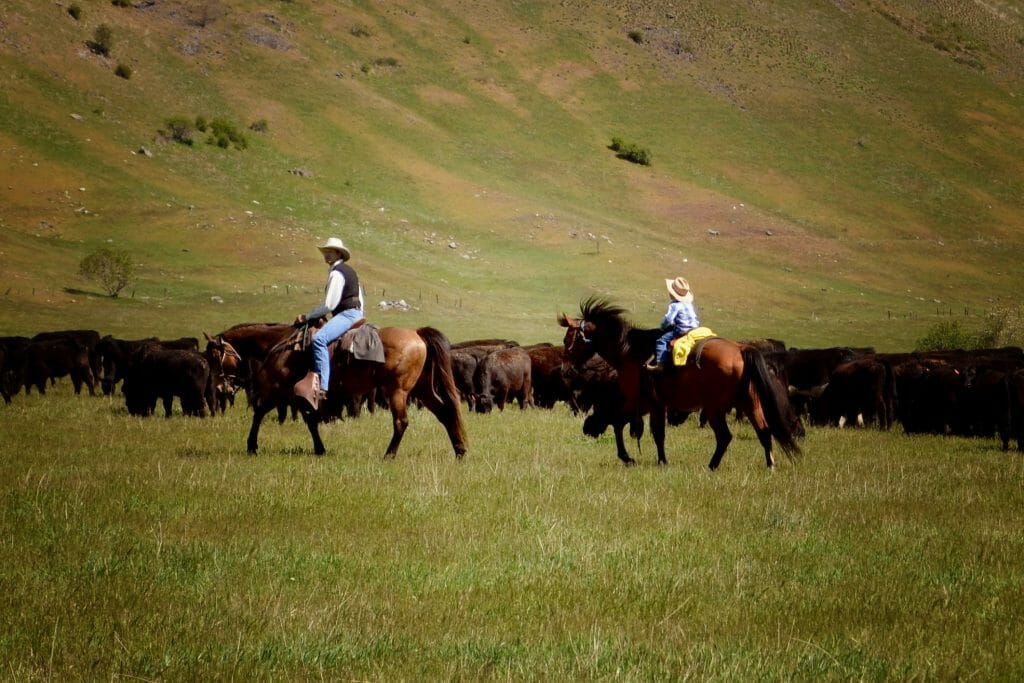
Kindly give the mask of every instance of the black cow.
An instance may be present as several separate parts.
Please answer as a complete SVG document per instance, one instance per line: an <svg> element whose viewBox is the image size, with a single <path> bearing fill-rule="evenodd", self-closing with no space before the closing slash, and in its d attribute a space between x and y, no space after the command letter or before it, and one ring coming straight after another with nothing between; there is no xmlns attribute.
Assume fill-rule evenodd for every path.
<svg viewBox="0 0 1024 683"><path fill-rule="evenodd" d="M114 391L118 382L122 381L129 371L138 350L146 344L156 343L166 349L174 349L198 351L199 340L194 337L184 337L173 340L161 340L156 337L151 337L135 340L123 340L107 335L98 342L94 350L94 355L100 370L100 381L104 395L111 395Z"/></svg>
<svg viewBox="0 0 1024 683"><path fill-rule="evenodd" d="M924 357L920 357L897 364L893 369L895 393L895 416L907 433L923 433L944 434L957 431L961 415L960 405L964 387L964 378L958 369L944 360Z"/></svg>
<svg viewBox="0 0 1024 683"><path fill-rule="evenodd" d="M477 340L459 342L451 346L452 368L456 386L463 400L467 403L469 410L476 410L480 389L477 383L477 369L481 360L494 351L518 346L518 342L501 339L481 339Z"/></svg>
<svg viewBox="0 0 1024 683"><path fill-rule="evenodd" d="M207 409L214 415L216 407L213 379L207 359L197 351L165 348L157 343L146 343L136 351L122 387L127 409L130 414L144 416L153 414L158 400L162 400L166 416L171 417L173 399L176 395L180 399L183 415L206 417Z"/></svg>
<svg viewBox="0 0 1024 683"><path fill-rule="evenodd" d="M116 387L117 383L123 380L129 368L131 360L136 351L145 343L158 341L156 337L136 340L124 340L107 335L100 340L95 348L95 352L100 370L100 382L104 395L110 396Z"/></svg>
<svg viewBox="0 0 1024 683"><path fill-rule="evenodd" d="M12 397L19 392L24 381L25 363L25 350L31 341L28 337L20 336L0 337L0 393L5 403L11 403Z"/></svg>
<svg viewBox="0 0 1024 683"><path fill-rule="evenodd" d="M811 402L822 393L830 378L832 372L837 366L874 353L874 349L867 347L860 348L846 347L830 347L805 349L794 348L783 351L776 351L763 354L768 365L784 385L789 387L790 401L797 416L809 415Z"/></svg>
<svg viewBox="0 0 1024 683"><path fill-rule="evenodd" d="M543 408L552 408L560 401L568 402L571 398L568 384L563 370L564 360L564 345L555 345L548 343L542 343L524 347L527 351L531 360L531 378L534 405Z"/></svg>
<svg viewBox="0 0 1024 683"><path fill-rule="evenodd" d="M86 385L91 395L95 395L90 353L90 349L71 336L32 340L24 349L25 356L23 381L26 395L31 394L31 387L35 386L41 395L45 395L47 383L66 376L71 377L76 395L80 394L82 385Z"/></svg>
<svg viewBox="0 0 1024 683"><path fill-rule="evenodd" d="M1009 374L1008 380L1011 420L1011 435L1016 441L1018 450L1024 452L1024 369L1019 369ZM1010 440L1006 439L1003 444L1004 450L1008 450Z"/></svg>
<svg viewBox="0 0 1024 683"><path fill-rule="evenodd" d="M96 378L100 376L100 370L94 350L101 337L98 331L86 329L77 329L73 330L64 330L41 332L32 337L32 341L46 341L62 339L74 339L78 344L86 349L89 356L89 365L92 376Z"/></svg>
<svg viewBox="0 0 1024 683"><path fill-rule="evenodd" d="M492 351L479 362L473 384L478 394L475 410L479 413L489 413L495 406L501 411L507 403L518 401L521 410L533 404L532 391L532 365L529 353L524 348L518 346Z"/></svg>
<svg viewBox="0 0 1024 683"><path fill-rule="evenodd" d="M809 405L812 424L840 426L844 424L876 424L883 429L890 429L893 417L893 380L891 366L872 355L841 364L833 369L829 380L818 398Z"/></svg>

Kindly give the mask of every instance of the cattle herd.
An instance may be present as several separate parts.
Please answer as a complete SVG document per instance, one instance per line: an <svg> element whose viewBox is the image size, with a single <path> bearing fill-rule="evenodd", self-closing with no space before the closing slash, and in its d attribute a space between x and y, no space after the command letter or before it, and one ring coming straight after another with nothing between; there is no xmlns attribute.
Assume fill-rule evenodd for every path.
<svg viewBox="0 0 1024 683"><path fill-rule="evenodd" d="M870 425L887 430L898 424L907 433L926 433L999 438L1005 451L1013 440L1024 451L1024 350L1014 347L984 350L901 353L877 353L871 348L838 347L807 349L788 348L778 340L759 340L758 345L776 376L789 390L791 404L799 419L820 426ZM0 336L0 391L7 404L21 391L45 394L48 384L69 376L77 395L84 386L94 395L98 383L104 395L114 395L119 383L128 414L141 416L152 415L161 401L166 415L170 417L175 396L184 415L207 416L232 406L237 389L247 390L252 364L226 362L224 346L211 337L201 352L199 338L122 340L90 330L42 332L33 337ZM619 429L630 420L621 411L622 399L614 369L597 356L578 368L565 361L562 346L548 343L525 345L505 339L482 339L451 344L451 364L457 387L469 409L483 414L507 406L550 408L564 402L576 414L586 415L583 432L596 437L611 425ZM355 400L330 402L324 419L358 415L363 407L374 410L381 398L365 395Z"/></svg>

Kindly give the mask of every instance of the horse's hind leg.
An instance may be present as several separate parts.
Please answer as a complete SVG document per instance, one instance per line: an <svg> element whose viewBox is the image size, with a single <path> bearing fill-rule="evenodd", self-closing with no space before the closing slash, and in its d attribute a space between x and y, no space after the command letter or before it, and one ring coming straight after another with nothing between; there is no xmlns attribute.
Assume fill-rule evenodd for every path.
<svg viewBox="0 0 1024 683"><path fill-rule="evenodd" d="M744 407L743 411L754 429L759 441L763 448L768 469L774 469L775 462L772 453L773 444L771 430L766 418L760 401L755 399L751 405Z"/></svg>
<svg viewBox="0 0 1024 683"><path fill-rule="evenodd" d="M717 469L732 439L732 436L727 424L726 412L716 412L713 414L708 413L708 423L712 429L716 439L716 447L708 466L713 471Z"/></svg>
<svg viewBox="0 0 1024 683"><path fill-rule="evenodd" d="M772 453L772 438L770 429L766 428L758 428L756 430L757 436L764 450L766 462L766 464L769 470L774 469L775 462Z"/></svg>
<svg viewBox="0 0 1024 683"><path fill-rule="evenodd" d="M461 401L455 402L443 400L439 400L430 396L421 399L424 406L432 413L445 428L450 441L453 447L456 458L461 459L465 454L467 449L464 440L464 435L460 433L458 426L461 420L459 414Z"/></svg>
<svg viewBox="0 0 1024 683"><path fill-rule="evenodd" d="M407 406L407 393L403 392L396 392L391 398L391 410L393 421L393 435L385 454L384 458L391 458L396 455L404 433L408 425Z"/></svg>

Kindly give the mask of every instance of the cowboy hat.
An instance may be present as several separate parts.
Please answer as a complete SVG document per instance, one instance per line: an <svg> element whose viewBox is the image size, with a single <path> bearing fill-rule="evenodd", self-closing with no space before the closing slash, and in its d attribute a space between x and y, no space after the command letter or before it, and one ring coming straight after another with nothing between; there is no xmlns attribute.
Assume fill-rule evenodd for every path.
<svg viewBox="0 0 1024 683"><path fill-rule="evenodd" d="M679 302L690 303L693 301L693 295L687 280L681 277L676 277L678 278L665 280L666 286L672 298Z"/></svg>
<svg viewBox="0 0 1024 683"><path fill-rule="evenodd" d="M323 244L317 248L322 252L330 250L336 251L341 254L342 261L347 261L351 256L349 249L345 247L341 239L336 237L331 237Z"/></svg>

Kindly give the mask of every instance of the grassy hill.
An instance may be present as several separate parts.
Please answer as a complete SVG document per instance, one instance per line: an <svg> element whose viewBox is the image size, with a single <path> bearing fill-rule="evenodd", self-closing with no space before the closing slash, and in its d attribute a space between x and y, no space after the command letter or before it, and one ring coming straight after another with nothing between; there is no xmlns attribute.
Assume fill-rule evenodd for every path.
<svg viewBox="0 0 1024 683"><path fill-rule="evenodd" d="M363 2L138 0L126 8L101 0L47 3L10 0L0 7L0 328L6 335L82 325L125 336L198 334L247 320L285 320L315 305L324 274L314 244L336 234L351 247L377 323L438 326L454 339L500 335L528 342L561 338L554 316L595 292L630 307L640 325L656 325L666 304L662 279L684 273L693 283L704 323L728 337L773 336L798 346L850 343L903 351L938 321L957 319L975 326L988 312L1020 302L1024 289L1020 266L1024 245L1024 2L712 2ZM139 281L114 300L76 274L80 259L102 245L127 250L137 262ZM209 144L198 129L191 146L170 139L169 120L222 119L246 135L246 149ZM651 151L649 167L624 161L607 147L617 137ZM101 24L111 29L109 56L90 47ZM376 310L375 302L403 299L412 311Z"/></svg>

